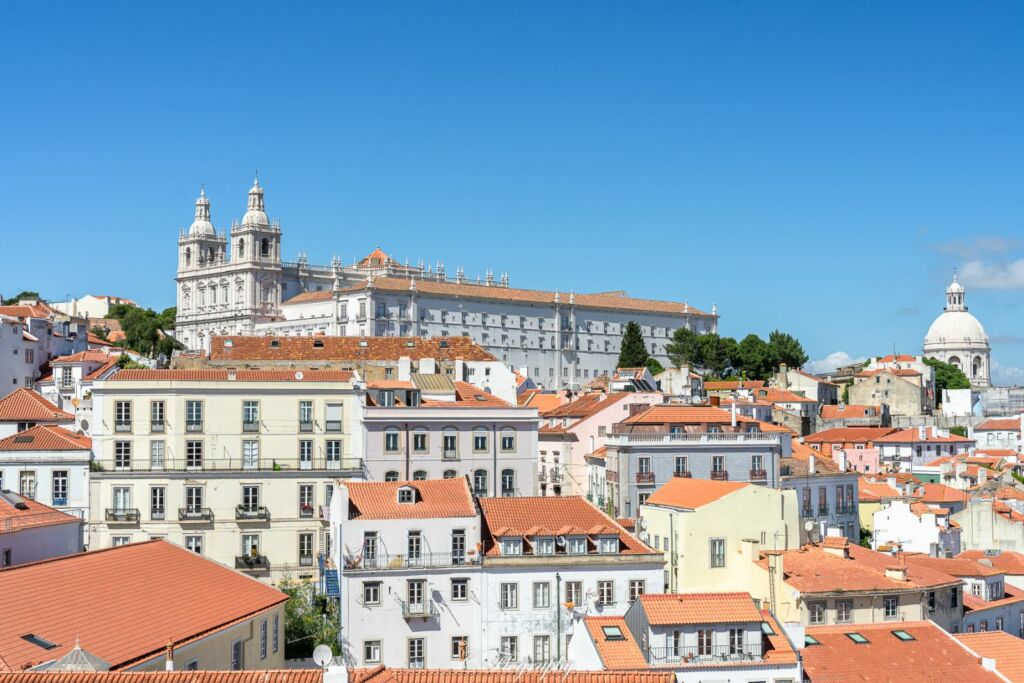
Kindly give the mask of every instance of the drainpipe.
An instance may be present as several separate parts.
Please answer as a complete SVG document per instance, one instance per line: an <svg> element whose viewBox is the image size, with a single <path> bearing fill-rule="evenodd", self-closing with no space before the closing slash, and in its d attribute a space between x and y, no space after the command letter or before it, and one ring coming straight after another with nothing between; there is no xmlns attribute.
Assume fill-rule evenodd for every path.
<svg viewBox="0 0 1024 683"><path fill-rule="evenodd" d="M492 423L492 465L494 474L493 479L493 496L498 497L498 490L500 474L498 470L497 453L497 440L496 423Z"/></svg>
<svg viewBox="0 0 1024 683"><path fill-rule="evenodd" d="M562 641L561 630L561 610L560 612L561 580L560 573L556 573L556 594L555 599L556 621L556 662L561 661L561 645Z"/></svg>
<svg viewBox="0 0 1024 683"><path fill-rule="evenodd" d="M410 468L411 464L410 446L409 437L409 428L408 423L403 423L405 440L405 480L407 481L411 480Z"/></svg>

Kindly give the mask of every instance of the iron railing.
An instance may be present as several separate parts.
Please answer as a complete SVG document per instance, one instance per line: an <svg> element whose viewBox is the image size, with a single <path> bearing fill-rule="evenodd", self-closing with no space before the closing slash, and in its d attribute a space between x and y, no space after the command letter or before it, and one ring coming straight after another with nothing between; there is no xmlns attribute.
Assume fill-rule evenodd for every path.
<svg viewBox="0 0 1024 683"><path fill-rule="evenodd" d="M462 566L477 566L480 562L479 555L469 556L462 552L422 553L414 556L398 554L394 555L386 554L378 554L372 557L358 556L345 558L345 570L388 570L442 568L446 568Z"/></svg>
<svg viewBox="0 0 1024 683"><path fill-rule="evenodd" d="M237 505L235 515L237 521L270 521L270 513L267 507L263 506L253 506Z"/></svg>
<svg viewBox="0 0 1024 683"><path fill-rule="evenodd" d="M180 522L211 522L215 519L212 509L205 507L196 507L191 506L178 508L178 518Z"/></svg>
<svg viewBox="0 0 1024 683"><path fill-rule="evenodd" d="M755 661L762 659L762 645L758 643L750 643L736 646L728 645L710 645L654 647L647 650L647 661L653 665L682 664L698 664Z"/></svg>
<svg viewBox="0 0 1024 683"><path fill-rule="evenodd" d="M105 519L107 523L134 524L139 523L140 517L140 510L133 508L107 508L105 511Z"/></svg>
<svg viewBox="0 0 1024 683"><path fill-rule="evenodd" d="M270 570L270 563L268 559L265 555L257 554L249 554L235 557L235 568L244 571L254 571L265 572Z"/></svg>

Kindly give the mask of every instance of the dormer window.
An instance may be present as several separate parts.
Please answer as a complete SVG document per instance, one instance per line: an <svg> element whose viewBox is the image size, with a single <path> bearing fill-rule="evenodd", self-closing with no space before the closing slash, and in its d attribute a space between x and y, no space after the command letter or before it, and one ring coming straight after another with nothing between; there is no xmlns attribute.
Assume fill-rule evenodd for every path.
<svg viewBox="0 0 1024 683"><path fill-rule="evenodd" d="M555 551L555 543L553 538L549 537L534 538L534 555L553 555Z"/></svg>
<svg viewBox="0 0 1024 683"><path fill-rule="evenodd" d="M619 550L619 538L616 536L610 536L608 537L601 537L599 540L599 551L603 554L616 554Z"/></svg>
<svg viewBox="0 0 1024 683"><path fill-rule="evenodd" d="M413 407L418 407L420 403L421 396L419 391L409 391L407 395L407 402L408 406Z"/></svg>
<svg viewBox="0 0 1024 683"><path fill-rule="evenodd" d="M378 395L378 402L381 407L394 407L394 392L391 390L381 390Z"/></svg>
<svg viewBox="0 0 1024 683"><path fill-rule="evenodd" d="M587 550L587 539L584 537L580 537L571 537L567 539L567 554L579 555L586 554Z"/></svg>
<svg viewBox="0 0 1024 683"><path fill-rule="evenodd" d="M403 486L398 489L397 496L397 500L399 504L412 504L416 502L416 489L410 486Z"/></svg>
<svg viewBox="0 0 1024 683"><path fill-rule="evenodd" d="M522 539L518 538L505 538L501 540L502 555L509 556L517 556L522 555Z"/></svg>

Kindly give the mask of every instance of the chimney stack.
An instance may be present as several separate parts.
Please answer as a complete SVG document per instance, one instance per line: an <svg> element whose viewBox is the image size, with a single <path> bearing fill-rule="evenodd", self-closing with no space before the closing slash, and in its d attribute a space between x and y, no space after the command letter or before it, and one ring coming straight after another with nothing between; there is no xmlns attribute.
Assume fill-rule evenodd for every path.
<svg viewBox="0 0 1024 683"><path fill-rule="evenodd" d="M809 475L816 475L816 455L810 455L808 459L808 471Z"/></svg>
<svg viewBox="0 0 1024 683"><path fill-rule="evenodd" d="M169 672L174 672L174 663L173 658L174 654L173 639L169 639L168 643L166 647L165 664L165 670Z"/></svg>
<svg viewBox="0 0 1024 683"><path fill-rule="evenodd" d="M908 569L906 565L894 565L892 566L887 566L885 570L885 575L887 579L904 582L908 581Z"/></svg>

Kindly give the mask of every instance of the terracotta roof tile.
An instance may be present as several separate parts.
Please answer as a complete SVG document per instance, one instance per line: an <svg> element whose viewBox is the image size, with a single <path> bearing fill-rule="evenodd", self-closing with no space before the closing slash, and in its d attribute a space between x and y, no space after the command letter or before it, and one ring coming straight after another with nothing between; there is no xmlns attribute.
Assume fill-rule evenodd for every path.
<svg viewBox="0 0 1024 683"><path fill-rule="evenodd" d="M904 497L902 493L896 489L891 487L886 483L879 481L871 481L861 476L858 482L858 496L859 502L878 502L885 500Z"/></svg>
<svg viewBox="0 0 1024 683"><path fill-rule="evenodd" d="M705 381L704 386L706 391L724 391L744 389L758 389L765 386L765 381L761 380L728 380L724 381Z"/></svg>
<svg viewBox="0 0 1024 683"><path fill-rule="evenodd" d="M265 611L284 602L288 596L271 587L166 541L150 541L16 566L0 571L0 610L5 628L0 629L0 654L11 668L19 669L30 662L36 664L63 656L80 640L82 648L110 663L113 669L129 666L162 653L170 641L179 645ZM44 651L20 637L31 632L57 644L56 648Z"/></svg>
<svg viewBox="0 0 1024 683"><path fill-rule="evenodd" d="M1021 431L1021 420L1019 416L1015 418L991 418L986 420L974 428L977 431Z"/></svg>
<svg viewBox="0 0 1024 683"><path fill-rule="evenodd" d="M63 411L37 393L27 388L20 388L0 399L0 421L7 422L74 422L74 416Z"/></svg>
<svg viewBox="0 0 1024 683"><path fill-rule="evenodd" d="M728 481L705 480L682 477L673 477L660 486L648 499L647 504L664 506L683 509L695 509L716 501L752 484Z"/></svg>
<svg viewBox="0 0 1024 683"><path fill-rule="evenodd" d="M419 519L432 518L475 517L478 513L466 478L447 479L395 482L349 482L345 484L349 493L349 519ZM416 500L412 503L398 503L398 489L407 486L416 490Z"/></svg>
<svg viewBox="0 0 1024 683"><path fill-rule="evenodd" d="M44 303L41 302L34 305L14 305L0 306L0 315L5 315L17 318L48 318L55 313L51 308Z"/></svg>
<svg viewBox="0 0 1024 683"><path fill-rule="evenodd" d="M236 370L234 382L266 382L289 381L318 382L350 382L354 378L351 371L309 369L300 371L267 369L265 370ZM173 370L130 369L120 371L111 376L108 381L229 381L229 369Z"/></svg>
<svg viewBox="0 0 1024 683"><path fill-rule="evenodd" d="M51 360L52 365L85 363L86 362L106 363L110 360L110 356L106 351L98 350L86 350L74 354L58 357Z"/></svg>
<svg viewBox="0 0 1024 683"><path fill-rule="evenodd" d="M762 622L764 618L748 592L718 593L645 594L639 597L649 623L654 626L688 625L722 623Z"/></svg>
<svg viewBox="0 0 1024 683"><path fill-rule="evenodd" d="M91 332L87 332L87 343L90 345L105 347L111 347L113 346L110 342L103 339L97 335Z"/></svg>
<svg viewBox="0 0 1024 683"><path fill-rule="evenodd" d="M354 671L349 683L675 683L676 679L672 672L646 672L624 671L607 672L561 671L554 672L541 669L468 670L390 669L380 666L373 669Z"/></svg>
<svg viewBox="0 0 1024 683"><path fill-rule="evenodd" d="M396 361L405 356L415 360L425 358L474 361L496 361L495 357L467 337L349 337L327 336L302 337L266 336L214 336L211 343L210 359L220 361L357 361Z"/></svg>
<svg viewBox="0 0 1024 683"><path fill-rule="evenodd" d="M0 683L323 683L323 673L318 669L290 669L286 670L255 670L233 671L205 670L192 671L180 670L171 672L163 671L139 672L135 671L37 671L0 673Z"/></svg>
<svg viewBox="0 0 1024 683"><path fill-rule="evenodd" d="M730 424L732 419L731 412L717 407L703 406L659 405L649 408L633 416L623 420L621 424L667 424L671 423L700 425L709 424ZM756 423L756 420L737 415L737 422Z"/></svg>
<svg viewBox="0 0 1024 683"><path fill-rule="evenodd" d="M756 391L756 396L760 399L772 403L817 403L816 399L807 397L788 390L772 388L763 388Z"/></svg>
<svg viewBox="0 0 1024 683"><path fill-rule="evenodd" d="M993 567L1008 574L1017 575L1024 575L1024 553L1012 551L996 551L995 554L988 554L983 550L966 550L955 557L961 558L967 558L975 560L986 560L990 562Z"/></svg>
<svg viewBox="0 0 1024 683"><path fill-rule="evenodd" d="M1011 681L1019 682L1024 681L1024 640L1003 631L989 631L983 632L958 634L953 636L980 656L995 660L996 670Z"/></svg>
<svg viewBox="0 0 1024 683"><path fill-rule="evenodd" d="M80 450L91 451L92 442L90 437L74 433L60 427L52 425L38 425L0 440L0 451L69 451Z"/></svg>
<svg viewBox="0 0 1024 683"><path fill-rule="evenodd" d="M566 400L562 395L554 393L547 393L539 390L535 390L521 403L525 407L536 408L542 416L548 411L552 410L564 404Z"/></svg>
<svg viewBox="0 0 1024 683"><path fill-rule="evenodd" d="M627 669L640 669L647 668L648 664L626 623L622 616L589 616L584 619L584 623L606 670ZM604 627L617 627L622 636L621 638L609 639L603 631Z"/></svg>
<svg viewBox="0 0 1024 683"><path fill-rule="evenodd" d="M919 496L919 500L926 503L935 503L966 502L970 500L970 495L966 492L941 484L926 483L922 485L924 489L924 494Z"/></svg>
<svg viewBox="0 0 1024 683"><path fill-rule="evenodd" d="M1000 681L1001 677L983 669L978 658L963 648L947 633L933 622L924 621L813 627L807 628L806 633L821 644L808 646L801 651L805 677L814 683L839 683L893 681L904 683L932 683L937 680L968 681L983 683ZM845 634L857 631L870 642L859 645ZM891 633L898 629L911 634L913 640L902 641Z"/></svg>
<svg viewBox="0 0 1024 683"><path fill-rule="evenodd" d="M881 427L841 427L821 431L808 435L804 439L805 443L871 443L880 438L898 432L895 428Z"/></svg>
<svg viewBox="0 0 1024 683"><path fill-rule="evenodd" d="M842 405L832 405L826 404L821 406L820 417L826 420L845 419L869 417L880 417L880 410L879 406L871 405L856 405L852 404Z"/></svg>
<svg viewBox="0 0 1024 683"><path fill-rule="evenodd" d="M928 568L957 577L984 577L1002 575L1003 571L985 566L975 560L966 558L942 558L916 554L905 554L906 564Z"/></svg>
<svg viewBox="0 0 1024 683"><path fill-rule="evenodd" d="M20 532L32 528L68 524L83 524L80 519L33 500L8 491L1 491L0 496L0 534ZM24 505L24 509L19 509L18 504ZM2 606L2 596L0 596L0 606ZM0 649L0 655L4 654Z"/></svg>
<svg viewBox="0 0 1024 683"><path fill-rule="evenodd" d="M911 428L898 431L875 439L875 443L974 443L976 440L951 433L947 436L937 436L934 429L930 427L926 429L926 435L925 439L921 440L918 428Z"/></svg>

